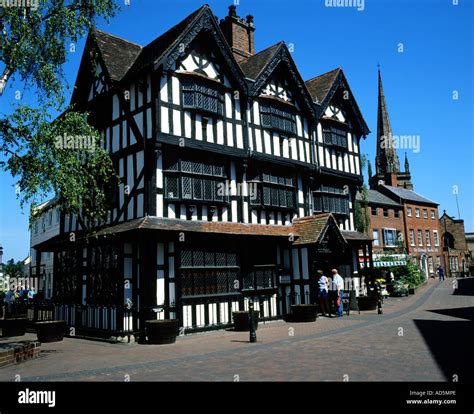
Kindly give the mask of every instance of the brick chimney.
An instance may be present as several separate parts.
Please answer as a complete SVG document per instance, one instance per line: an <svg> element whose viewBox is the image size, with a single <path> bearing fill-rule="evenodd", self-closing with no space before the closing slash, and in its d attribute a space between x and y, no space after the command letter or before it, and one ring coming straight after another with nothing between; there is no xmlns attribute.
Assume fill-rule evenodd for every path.
<svg viewBox="0 0 474 414"><path fill-rule="evenodd" d="M238 62L242 61L254 54L254 34L255 28L253 22L253 16L249 15L244 19L239 17L237 14L235 5L230 5L228 16L220 21L220 27L227 41L233 52L234 56Z"/></svg>
<svg viewBox="0 0 474 414"><path fill-rule="evenodd" d="M387 173L386 178L386 184L390 186L397 187L398 187L398 179L397 174L392 172L393 173Z"/></svg>

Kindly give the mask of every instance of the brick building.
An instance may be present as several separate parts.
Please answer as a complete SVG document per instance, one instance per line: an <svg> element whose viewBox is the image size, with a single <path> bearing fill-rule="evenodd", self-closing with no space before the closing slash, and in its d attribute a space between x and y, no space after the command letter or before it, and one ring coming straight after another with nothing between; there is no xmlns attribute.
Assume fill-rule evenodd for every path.
<svg viewBox="0 0 474 414"><path fill-rule="evenodd" d="M450 216L444 211L440 219L440 227L442 234L442 240L443 250L442 254L443 258L442 263L448 276L457 277L465 275L469 272L470 262L470 254L466 239L466 236L464 226L464 220L454 218Z"/></svg>
<svg viewBox="0 0 474 414"><path fill-rule="evenodd" d="M375 267L387 267L395 263L400 264L404 264L406 249L404 243L404 236L405 232L404 221L403 205L389 197L374 189L369 189L367 193L367 213L370 218L370 227L369 234L373 239L373 258ZM363 197L361 193L357 193L357 201L364 202Z"/></svg>
<svg viewBox="0 0 474 414"><path fill-rule="evenodd" d="M397 145L394 141L379 69L378 78L378 107L376 172L372 176L372 170L369 162L369 179L370 187L368 201L370 212L370 223L369 234L374 236L374 252L385 254L383 258L392 255L394 260L401 258L395 254L408 254L424 271L427 277L436 275L436 266L441 263L441 245L437 203L415 192L411 177L408 159L405 154L405 170L401 172L399 159L396 151ZM392 240L396 235L398 244ZM373 256L376 264L377 257Z"/></svg>

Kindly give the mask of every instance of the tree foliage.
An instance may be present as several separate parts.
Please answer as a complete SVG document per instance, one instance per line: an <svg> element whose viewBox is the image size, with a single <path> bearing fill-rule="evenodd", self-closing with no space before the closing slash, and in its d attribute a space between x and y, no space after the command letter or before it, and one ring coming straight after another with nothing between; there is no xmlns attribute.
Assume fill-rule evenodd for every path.
<svg viewBox="0 0 474 414"><path fill-rule="evenodd" d="M5 99L5 87L14 80L20 81L26 89L32 89L37 97L37 105L29 106L20 101L7 113L2 110L0 117L0 151L3 156L2 169L13 176L17 184L17 192L21 207L28 203L36 204L53 193L62 209L77 215L80 222L89 225L104 218L109 210L107 190L118 182L110 157L100 146L98 132L87 123L87 114L75 112L73 107L65 106L65 79L62 65L66 62L71 47L92 28L98 18L110 19L117 11L117 4L112 0L39 0L37 7L5 7L0 9L0 100ZM35 219L39 211L33 208L30 223ZM57 119L53 118L53 113L62 113Z"/></svg>

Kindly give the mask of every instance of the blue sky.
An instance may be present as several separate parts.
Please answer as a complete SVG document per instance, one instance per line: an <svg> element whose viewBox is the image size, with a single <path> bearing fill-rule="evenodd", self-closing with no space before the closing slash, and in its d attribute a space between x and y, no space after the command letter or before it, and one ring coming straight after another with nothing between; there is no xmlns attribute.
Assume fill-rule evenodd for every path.
<svg viewBox="0 0 474 414"><path fill-rule="evenodd" d="M363 12L354 7L326 7L324 3L337 4L338 0L240 0L237 11L240 16L255 15L255 46L257 52L281 40L294 46L293 56L305 80L340 66L343 68L364 116L372 132L361 145L362 150L374 163L377 107L377 62L381 65L383 83L394 134L420 136L420 152L408 151L415 191L440 203L440 214L445 208L449 214L457 217L456 203L452 190L454 184L458 186L461 217L465 220L466 231L474 231L473 211L474 207L473 120L473 7L471 1L457 0L364 0ZM199 0L130 0L130 6L122 6L122 11L107 25L99 22L99 28L143 45L148 43L202 5ZM13 180L2 172L0 183L0 240L5 252L4 259L21 260L29 254L28 209L22 212L16 199ZM68 83L74 84L84 44L81 40L65 67ZM15 90L24 91L21 83L11 83L0 100L0 112L8 111L14 100ZM225 17L230 1L207 1L218 18ZM23 98L25 102L34 103L34 95L26 90ZM405 151L398 151L402 164ZM453 91L457 91L459 99L453 100Z"/></svg>

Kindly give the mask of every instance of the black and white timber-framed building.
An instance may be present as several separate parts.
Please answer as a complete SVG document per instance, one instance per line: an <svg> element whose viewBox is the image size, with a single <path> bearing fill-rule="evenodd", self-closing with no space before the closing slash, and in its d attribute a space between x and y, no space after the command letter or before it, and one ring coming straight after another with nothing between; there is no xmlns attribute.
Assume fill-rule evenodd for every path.
<svg viewBox="0 0 474 414"><path fill-rule="evenodd" d="M54 297L59 317L65 318L71 326L100 331L135 331L143 327L143 320L153 318L178 318L186 332L230 325L232 311L246 308L248 294L258 298L256 305L264 319L278 318L287 313L291 302L307 303L315 300L314 270L337 268L346 279L358 274L360 248L368 263L371 258L371 239L355 231L354 212L355 194L363 182L360 158L360 142L369 132L343 71L339 68L304 82L285 43L279 43L255 54L253 16L241 20L234 5L220 23L206 4L145 47L95 29L88 36L71 102L90 114L90 122L101 132L102 144L110 153L122 183L112 198L114 205L107 223L100 227L97 238L86 241L81 226L73 215L62 214L59 235L34 247L40 251L54 251ZM75 232L75 242L70 241L69 233Z"/></svg>

